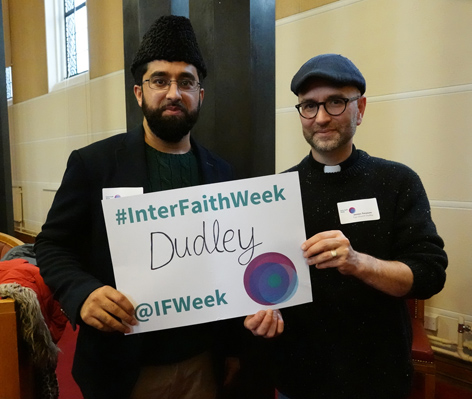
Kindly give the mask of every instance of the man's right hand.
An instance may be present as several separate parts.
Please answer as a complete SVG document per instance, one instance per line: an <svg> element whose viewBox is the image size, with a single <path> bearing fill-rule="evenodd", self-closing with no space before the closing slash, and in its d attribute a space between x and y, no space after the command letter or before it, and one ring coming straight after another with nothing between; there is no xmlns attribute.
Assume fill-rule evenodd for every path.
<svg viewBox="0 0 472 399"><path fill-rule="evenodd" d="M123 321L131 325L137 325L138 322L134 316L134 307L125 295L110 286L104 286L97 289L90 294L85 301L80 311L80 316L85 323L101 331L108 332L118 331L124 333L129 333L131 330Z"/></svg>
<svg viewBox="0 0 472 399"><path fill-rule="evenodd" d="M248 315L245 319L244 324L245 328L252 332L256 336L260 336L266 338L273 338L278 336L283 333L284 327L284 323L281 312L278 310L274 310L268 309L266 310L261 310L254 315Z"/></svg>

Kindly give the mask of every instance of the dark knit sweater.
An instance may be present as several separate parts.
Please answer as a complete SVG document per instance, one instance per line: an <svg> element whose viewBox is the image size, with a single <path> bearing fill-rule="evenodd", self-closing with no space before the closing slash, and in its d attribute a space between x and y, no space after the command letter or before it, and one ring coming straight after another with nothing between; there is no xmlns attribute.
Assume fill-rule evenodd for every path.
<svg viewBox="0 0 472 399"><path fill-rule="evenodd" d="M199 174L199 168L196 156L192 150L184 154L163 153L146 144L146 157L150 186L150 191L154 192L173 189L193 186L201 184L201 177Z"/></svg>
<svg viewBox="0 0 472 399"><path fill-rule="evenodd" d="M410 357L411 331L408 312L404 299L392 297L370 287L354 277L342 275L336 269L318 270L312 266L311 271L313 302L283 310L286 331L273 343L273 371L278 389L291 398L396 399L406 398L411 384L412 369ZM408 264L415 278L409 297L428 298L441 290L444 284L447 261L442 242L431 219L429 203L421 181L415 172L401 164L372 157L362 151L357 151L358 159L350 166L338 173L325 174L310 155L292 170L299 170L306 232L307 238L319 232L330 230L341 230L355 250L385 260L395 260ZM340 224L337 202L377 198L380 220Z"/></svg>

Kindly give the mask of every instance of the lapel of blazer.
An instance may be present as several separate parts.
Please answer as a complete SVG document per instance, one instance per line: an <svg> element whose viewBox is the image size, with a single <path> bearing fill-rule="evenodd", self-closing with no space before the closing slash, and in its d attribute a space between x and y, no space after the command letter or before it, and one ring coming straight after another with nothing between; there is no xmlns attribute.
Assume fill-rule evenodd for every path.
<svg viewBox="0 0 472 399"><path fill-rule="evenodd" d="M202 175L203 183L207 184L212 183L219 182L217 161L208 150L200 145L191 137L191 145L199 161L200 166Z"/></svg>
<svg viewBox="0 0 472 399"><path fill-rule="evenodd" d="M115 159L117 167L116 180L116 187L143 187L145 193L149 191L149 181L147 172L145 148L144 137L144 130L142 125L124 134L123 139L117 147L115 151Z"/></svg>

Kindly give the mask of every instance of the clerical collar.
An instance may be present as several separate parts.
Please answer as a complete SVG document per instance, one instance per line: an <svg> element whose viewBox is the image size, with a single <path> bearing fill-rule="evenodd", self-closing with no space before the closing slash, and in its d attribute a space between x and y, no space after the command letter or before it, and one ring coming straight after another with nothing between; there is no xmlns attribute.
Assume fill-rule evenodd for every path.
<svg viewBox="0 0 472 399"><path fill-rule="evenodd" d="M325 173L336 173L346 169L352 165L356 162L359 156L358 152L354 145L353 144L353 149L351 154L346 160L342 162L338 165L331 166L323 164L317 161L312 157L313 164L317 169L321 170Z"/></svg>

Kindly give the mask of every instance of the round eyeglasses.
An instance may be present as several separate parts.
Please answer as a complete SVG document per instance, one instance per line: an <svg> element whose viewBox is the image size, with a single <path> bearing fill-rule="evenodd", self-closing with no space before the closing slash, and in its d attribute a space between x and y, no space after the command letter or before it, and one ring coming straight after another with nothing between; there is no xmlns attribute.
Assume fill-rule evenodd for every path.
<svg viewBox="0 0 472 399"><path fill-rule="evenodd" d="M179 91L186 92L191 92L198 91L201 86L200 83L192 79L183 79L173 80L157 76L155 76L145 80L141 83L147 82L150 88L154 90L165 91L169 90L172 82L176 82Z"/></svg>
<svg viewBox="0 0 472 399"><path fill-rule="evenodd" d="M301 116L306 119L311 119L315 118L319 110L320 106L323 106L325 110L329 115L334 116L338 116L342 114L346 109L347 105L349 102L358 100L361 96L349 98L337 97L330 98L324 102L306 101L296 105L295 106Z"/></svg>

